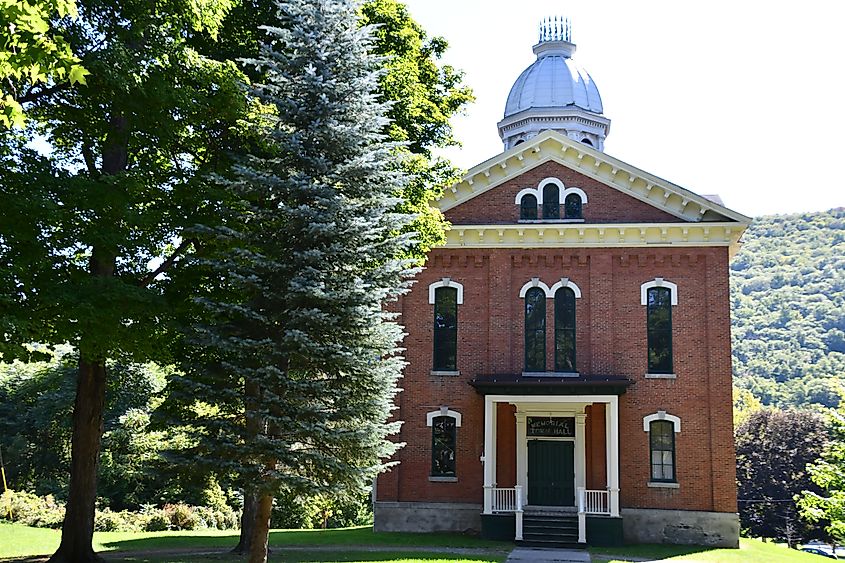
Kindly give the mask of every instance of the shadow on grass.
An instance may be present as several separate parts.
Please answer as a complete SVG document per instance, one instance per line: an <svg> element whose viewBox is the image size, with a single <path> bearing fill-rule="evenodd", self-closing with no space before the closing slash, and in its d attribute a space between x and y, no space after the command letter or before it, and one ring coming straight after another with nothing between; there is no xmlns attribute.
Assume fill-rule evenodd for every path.
<svg viewBox="0 0 845 563"><path fill-rule="evenodd" d="M371 526L350 528L321 530L275 530L270 533L270 545L272 549L282 550L287 546L385 546L444 548L464 548L487 549L502 551L513 547L512 543L486 540L469 535L442 533L422 534L379 532L374 532ZM100 543L108 550L130 551L223 549L235 547L239 538L236 531L229 534L193 532L161 532L135 537L129 534L121 534L114 538L105 537L100 539Z"/></svg>
<svg viewBox="0 0 845 563"><path fill-rule="evenodd" d="M383 552L369 552L347 551L343 552L323 551L315 553L309 553L301 551L286 551L282 549L274 552L269 559L270 563L279 563L286 562L295 563L342 562L395 562L399 561L440 562L504 562L507 556L461 555L438 553L397 551ZM210 555L206 554L201 556L175 556L171 555L159 557L132 556L122 557L108 557L109 562L134 563L199 563L203 561L221 561L234 562L245 561L245 559L233 559L230 554L220 554Z"/></svg>

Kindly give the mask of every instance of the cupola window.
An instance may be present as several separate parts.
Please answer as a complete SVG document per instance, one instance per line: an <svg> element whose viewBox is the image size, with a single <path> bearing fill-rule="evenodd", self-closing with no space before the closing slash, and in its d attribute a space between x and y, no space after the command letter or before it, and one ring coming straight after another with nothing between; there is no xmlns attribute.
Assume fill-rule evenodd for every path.
<svg viewBox="0 0 845 563"><path fill-rule="evenodd" d="M558 186L550 183L545 186L543 190L543 219L560 219L560 196Z"/></svg>
<svg viewBox="0 0 845 563"><path fill-rule="evenodd" d="M565 219L583 219L582 210L582 200L579 194L571 193L565 197L564 207Z"/></svg>
<svg viewBox="0 0 845 563"><path fill-rule="evenodd" d="M536 220L538 217L538 204L536 196L529 194L525 194L520 201L520 220Z"/></svg>

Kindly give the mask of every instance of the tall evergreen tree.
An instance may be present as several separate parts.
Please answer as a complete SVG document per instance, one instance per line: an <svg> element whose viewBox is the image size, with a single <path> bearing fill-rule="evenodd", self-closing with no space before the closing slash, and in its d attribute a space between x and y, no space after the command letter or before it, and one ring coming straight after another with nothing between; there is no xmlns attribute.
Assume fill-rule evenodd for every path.
<svg viewBox="0 0 845 563"><path fill-rule="evenodd" d="M268 39L254 63L264 75L264 83L256 88L257 96L272 107L265 150L249 155L222 184L242 197L239 205L232 207L224 225L209 225L198 230L197 236L213 242L195 259L195 271L205 273L207 294L197 299L205 321L194 326L186 339L184 375L171 382L171 405L183 405L182 415L197 431L196 460L235 470L257 489L259 499L250 561L266 561L270 511L276 491L351 493L364 489L396 446L386 438L397 428L387 422L403 361L396 353L401 331L383 305L401 292L411 271L406 257L412 240L398 233L413 217L394 212L408 179L396 157L396 146L383 136L388 106L376 100L381 60L369 54L371 29L359 27L355 1L294 0L278 4L281 27L267 27Z"/></svg>

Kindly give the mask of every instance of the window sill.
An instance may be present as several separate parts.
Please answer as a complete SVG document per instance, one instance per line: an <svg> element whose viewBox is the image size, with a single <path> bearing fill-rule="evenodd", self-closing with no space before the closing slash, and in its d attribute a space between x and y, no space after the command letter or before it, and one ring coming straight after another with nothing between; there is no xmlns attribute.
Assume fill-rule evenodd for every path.
<svg viewBox="0 0 845 563"><path fill-rule="evenodd" d="M550 377L565 378L567 377L576 378L581 376L578 372L553 372L522 372L522 377Z"/></svg>
<svg viewBox="0 0 845 563"><path fill-rule="evenodd" d="M677 375L673 373L646 373L645 376L646 379L676 379Z"/></svg>
<svg viewBox="0 0 845 563"><path fill-rule="evenodd" d="M429 481L432 482L458 482L458 477L441 476L429 476Z"/></svg>
<svg viewBox="0 0 845 563"><path fill-rule="evenodd" d="M430 373L431 376L460 376L461 372L458 370L431 370Z"/></svg>
<svg viewBox="0 0 845 563"><path fill-rule="evenodd" d="M658 488L679 489L681 486L676 482L657 482L649 481L646 485L650 488Z"/></svg>

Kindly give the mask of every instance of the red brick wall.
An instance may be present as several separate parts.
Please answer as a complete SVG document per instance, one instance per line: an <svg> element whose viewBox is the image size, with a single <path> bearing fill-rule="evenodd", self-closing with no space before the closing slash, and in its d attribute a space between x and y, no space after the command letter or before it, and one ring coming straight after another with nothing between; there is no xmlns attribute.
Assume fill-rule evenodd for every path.
<svg viewBox="0 0 845 563"><path fill-rule="evenodd" d="M582 208L585 223L679 222L683 220L670 214L555 162L546 162L446 212L445 217L454 224L515 224L519 218L519 207L515 202L515 198L519 191L527 187L536 188L540 181L548 177L555 177L561 180L565 187L579 187L586 193L588 202Z"/></svg>
<svg viewBox="0 0 845 563"><path fill-rule="evenodd" d="M732 437L730 340L727 249L712 247L680 249L436 249L411 292L401 300L402 321L408 334L405 341L407 365L397 416L404 423L399 440L408 443L395 457L402 464L379 478L378 500L419 501L482 502L483 398L468 384L476 375L521 373L523 365L523 300L518 297L519 289L534 276L550 286L565 275L581 288L582 298L577 300L577 367L583 375L623 375L635 382L620 399L620 481L622 506L736 512L735 463ZM673 308L673 351L676 380L646 379L646 310L640 303L640 284L660 276L678 285L679 304ZM464 303L459 308L458 376L431 376L433 307L428 302L428 285L445 276L464 284ZM676 435L678 489L649 489L649 459L648 434L643 431L642 418L659 410L681 417L683 431ZM464 421L458 432L457 483L429 482L431 431L426 425L426 413L443 405L461 413ZM588 410L588 486L604 486L604 408L594 407ZM516 465L502 459L512 454L513 418L500 409L499 485L511 484ZM547 347L548 368L552 368L553 347ZM547 301L547 314L552 318L552 300Z"/></svg>

